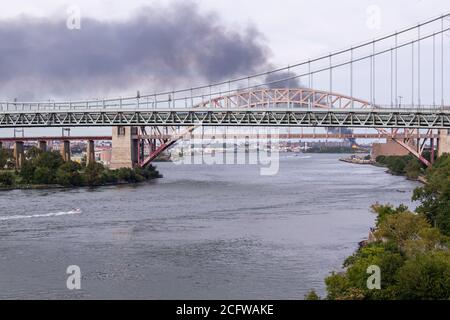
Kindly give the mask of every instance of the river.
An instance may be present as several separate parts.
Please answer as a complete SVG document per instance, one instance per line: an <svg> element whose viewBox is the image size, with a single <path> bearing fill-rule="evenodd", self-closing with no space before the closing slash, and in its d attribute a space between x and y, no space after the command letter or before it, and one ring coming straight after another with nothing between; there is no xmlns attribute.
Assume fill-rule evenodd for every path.
<svg viewBox="0 0 450 320"><path fill-rule="evenodd" d="M343 262L357 247L358 242L366 237L375 217L369 206L375 202L413 205L410 201L412 191L418 183L384 173L386 169L338 162L339 154L281 155L279 173L274 176L261 176L258 165L176 165L172 163L158 163L157 167L165 178L141 185L55 190L17 190L0 192L0 298L5 299L230 299L302 299L312 287L321 295L325 294L324 278L333 270L339 271ZM68 290L66 286L68 265L79 265L82 274L81 290Z"/></svg>

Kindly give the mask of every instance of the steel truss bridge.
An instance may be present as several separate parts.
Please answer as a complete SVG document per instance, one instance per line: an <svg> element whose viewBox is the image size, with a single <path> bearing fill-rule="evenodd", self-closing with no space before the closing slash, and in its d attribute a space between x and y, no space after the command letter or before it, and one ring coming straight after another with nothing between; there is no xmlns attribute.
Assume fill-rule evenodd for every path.
<svg viewBox="0 0 450 320"><path fill-rule="evenodd" d="M412 135L419 136L425 129L427 137L433 137L436 130L450 130L450 107L445 103L450 99L445 68L450 65L449 57L446 53L450 28L450 17L449 13L370 41L283 68L202 86L151 94L120 98L76 101L10 102L0 102L0 128L126 126L140 127L140 136L146 136L148 127L161 137L163 133L170 138L141 139L142 150L149 150L140 156L140 165L145 165L184 136L191 133L200 126L217 127L323 127L375 128L380 134L389 136L429 165L422 155L425 143L417 141L417 147L411 147ZM400 133L406 138L397 138Z"/></svg>

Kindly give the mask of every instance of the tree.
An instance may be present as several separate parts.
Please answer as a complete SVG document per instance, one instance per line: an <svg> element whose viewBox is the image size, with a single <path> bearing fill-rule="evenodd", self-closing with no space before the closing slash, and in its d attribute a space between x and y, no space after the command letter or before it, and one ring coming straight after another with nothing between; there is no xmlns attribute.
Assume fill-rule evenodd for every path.
<svg viewBox="0 0 450 320"><path fill-rule="evenodd" d="M33 181L34 173L36 168L32 160L25 160L22 166L19 174L26 183L30 183Z"/></svg>
<svg viewBox="0 0 450 320"><path fill-rule="evenodd" d="M411 161L407 162L407 163L404 169L408 178L413 179L417 179L421 173L422 169L422 164L416 159L411 159Z"/></svg>
<svg viewBox="0 0 450 320"><path fill-rule="evenodd" d="M9 157L8 156L6 151L0 149L0 170L4 168L6 165Z"/></svg>
<svg viewBox="0 0 450 320"><path fill-rule="evenodd" d="M85 170L84 177L87 184L87 185L92 186L96 186L101 185L105 182L104 179L104 172L105 170L103 165L99 163L95 162L93 162L88 165Z"/></svg>
<svg viewBox="0 0 450 320"><path fill-rule="evenodd" d="M442 251L433 252L419 255L407 261L397 274L397 294L399 299L424 300L450 299L450 256L448 250L446 252Z"/></svg>
<svg viewBox="0 0 450 320"><path fill-rule="evenodd" d="M315 290L311 290L311 292L310 290L306 296L305 294L305 300L311 300L309 301L317 300L321 300L317 293L316 294Z"/></svg>
<svg viewBox="0 0 450 320"><path fill-rule="evenodd" d="M33 183L38 184L54 184L55 182L55 174L53 170L52 172L52 169L45 167L37 167L34 172L33 179Z"/></svg>
<svg viewBox="0 0 450 320"><path fill-rule="evenodd" d="M56 152L44 152L38 156L35 160L35 166L45 168L52 169L56 171L61 165L63 165L64 161L60 153Z"/></svg>
<svg viewBox="0 0 450 320"><path fill-rule="evenodd" d="M44 152L40 149L34 146L27 151L26 155L29 160L34 160L41 156L43 153Z"/></svg>
<svg viewBox="0 0 450 320"><path fill-rule="evenodd" d="M336 300L349 299L450 299L450 252L447 245L449 239L431 226L424 215L410 212L403 206L398 207L374 205L374 211L378 213L377 224L377 229L374 233L375 240L359 248L355 254L346 259L344 264L345 272L335 273L326 278L325 282L327 286L327 298ZM381 269L381 290L371 290L367 288L367 267L376 265Z"/></svg>
<svg viewBox="0 0 450 320"><path fill-rule="evenodd" d="M57 183L64 186L80 186L83 184L83 180L81 175L79 172L80 169L81 171L81 167L78 163L71 161L65 163L59 167L56 173L56 183Z"/></svg>
<svg viewBox="0 0 450 320"><path fill-rule="evenodd" d="M450 155L446 154L439 158L432 168L428 169L426 177L428 182L425 186L415 189L413 196L413 200L422 202L416 211L423 214L432 225L437 227L445 234L450 236Z"/></svg>

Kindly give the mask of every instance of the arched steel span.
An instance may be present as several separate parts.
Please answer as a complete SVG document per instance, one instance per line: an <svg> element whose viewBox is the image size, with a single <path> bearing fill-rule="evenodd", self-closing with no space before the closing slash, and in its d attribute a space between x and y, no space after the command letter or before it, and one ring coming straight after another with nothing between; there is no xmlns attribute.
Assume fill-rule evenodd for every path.
<svg viewBox="0 0 450 320"><path fill-rule="evenodd" d="M240 108L271 108L275 107L320 108L367 108L371 107L370 102L344 95L306 88L274 88L270 89L266 88L264 89L240 90L230 94L217 97L194 106L198 108L217 108L221 109Z"/></svg>
<svg viewBox="0 0 450 320"><path fill-rule="evenodd" d="M385 137L389 137L413 154L429 167L430 163L422 156L425 147L415 148L410 142L413 136L420 136L419 128L424 127L426 121L421 125L420 114L403 109L394 110L390 108L382 108L378 106L372 106L370 102L334 93L304 88L291 89L287 88L276 88L272 89L261 89L241 91L228 95L218 97L195 106L194 109L207 110L216 110L222 115L227 114L232 116L228 119L217 117L206 112L205 115L213 126L216 120L218 126L221 121L231 121L231 125L251 125L252 109L265 113L265 109L276 114L278 108L284 115L281 119L275 120L272 124L278 123L279 126L293 126L298 119L291 123L291 116L295 115L297 110L306 110L302 120L319 117L331 126L346 126L336 118L336 122L332 121L334 115L332 110L343 112L364 126L369 124ZM141 165L146 166L160 154L175 144L179 140L190 136L197 127L191 126L181 132L160 140L159 147L153 149L148 156L142 159ZM399 137L398 130L390 132L384 129L383 120L376 120L379 112L388 112L388 118L396 123L392 128L397 128L402 123L414 130L406 131L404 137ZM441 116L446 118L447 127L450 127L450 110L443 110ZM428 111L422 110L427 115L436 117L436 110L431 107ZM369 111L360 119L357 110ZM314 110L320 110L328 113L319 116ZM314 123L313 127L318 126L327 127L324 123ZM432 136L432 130L429 129L426 137ZM307 120L303 125L312 126ZM233 113L234 109L238 110L239 115ZM172 116L172 124L177 125ZM271 120L267 117L267 123L271 124ZM184 117L193 117L193 113ZM242 116L243 123L238 119ZM179 118L180 124L183 119ZM302 124L297 122L298 126Z"/></svg>

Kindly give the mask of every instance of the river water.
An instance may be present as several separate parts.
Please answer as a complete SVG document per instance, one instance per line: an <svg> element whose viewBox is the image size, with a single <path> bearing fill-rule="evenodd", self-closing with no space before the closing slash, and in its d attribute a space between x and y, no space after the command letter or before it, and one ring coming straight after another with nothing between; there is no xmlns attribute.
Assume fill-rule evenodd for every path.
<svg viewBox="0 0 450 320"><path fill-rule="evenodd" d="M412 190L419 184L384 173L383 168L338 162L339 155L312 154L299 156L281 155L279 173L274 176L261 176L258 165L177 165L170 163L156 164L165 178L142 185L107 187L94 189L36 190L0 192L0 298L7 299L104 299L301 299L313 287L323 296L325 289L323 280L332 270L339 271L344 259L357 248L357 243L365 238L375 219L369 208L374 202L413 205L410 201ZM82 274L81 290L68 290L66 268L71 265L79 266Z"/></svg>

